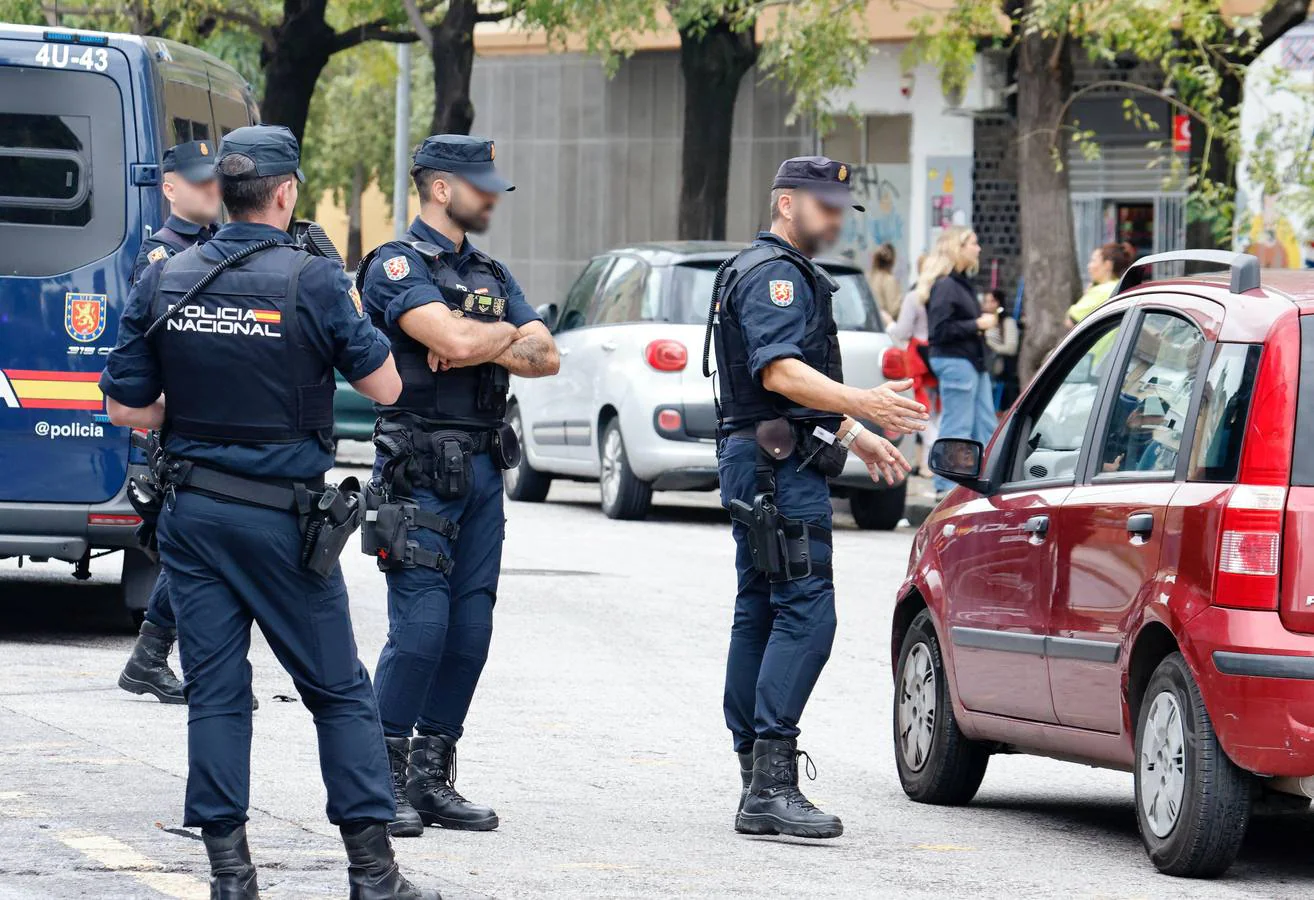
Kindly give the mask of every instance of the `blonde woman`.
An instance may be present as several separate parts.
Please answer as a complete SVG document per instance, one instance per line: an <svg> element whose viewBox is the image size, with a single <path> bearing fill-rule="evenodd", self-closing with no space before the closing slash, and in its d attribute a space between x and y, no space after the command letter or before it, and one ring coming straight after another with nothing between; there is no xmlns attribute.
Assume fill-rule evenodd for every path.
<svg viewBox="0 0 1314 900"><path fill-rule="evenodd" d="M997 325L997 315L982 312L970 276L977 271L981 249L976 234L967 228L951 227L943 231L920 273L916 290L927 309L930 366L938 381L942 410L939 436L943 438L968 438L987 444L997 423L994 407L992 384L986 368L986 350L983 334ZM936 475L934 481L937 498L948 492L953 483Z"/></svg>
<svg viewBox="0 0 1314 900"><path fill-rule="evenodd" d="M892 244L883 243L874 251L872 261L872 271L867 275L868 282L879 308L883 324L887 329L895 321L899 314L901 305L900 286L893 273L897 257L896 249Z"/></svg>

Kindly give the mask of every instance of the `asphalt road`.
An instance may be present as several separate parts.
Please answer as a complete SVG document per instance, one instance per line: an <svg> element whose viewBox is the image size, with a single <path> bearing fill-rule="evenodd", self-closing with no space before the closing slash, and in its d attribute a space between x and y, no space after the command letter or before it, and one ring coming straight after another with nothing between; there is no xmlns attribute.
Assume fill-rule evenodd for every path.
<svg viewBox="0 0 1314 900"><path fill-rule="evenodd" d="M609 522L595 507L595 487L556 485L546 505L509 504L508 538L492 655L461 746L459 788L473 799L496 806L503 825L494 833L429 832L396 844L405 870L453 898L624 897L1271 897L1307 895L1314 875L1314 816L1270 817L1256 821L1239 862L1224 881L1191 884L1156 875L1136 836L1129 775L1027 757L995 757L976 802L966 809L925 808L906 801L893 774L888 616L910 545L910 532L862 533L842 514L835 540L840 628L832 659L805 715L803 741L820 773L805 789L819 805L844 817L845 836L817 843L737 836L731 828L739 775L721 716L721 682L734 583L726 521L709 495L665 495L647 523ZM179 826L186 766L185 710L124 694L113 684L133 639L112 601L114 566L98 566L90 583L73 584L64 565L16 567L0 562L0 898L204 898L206 868L199 836ZM325 819L312 722L260 637L251 654L261 709L256 713L250 838L265 898L344 897L344 859L335 830ZM384 580L365 557L350 553L344 559L362 658L372 667L385 634Z"/></svg>

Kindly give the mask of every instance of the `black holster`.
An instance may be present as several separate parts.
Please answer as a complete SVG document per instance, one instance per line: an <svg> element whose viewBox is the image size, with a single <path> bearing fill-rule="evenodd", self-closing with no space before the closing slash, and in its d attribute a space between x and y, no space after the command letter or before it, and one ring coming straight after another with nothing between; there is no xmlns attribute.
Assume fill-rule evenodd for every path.
<svg viewBox="0 0 1314 900"><path fill-rule="evenodd" d="M385 485L374 479L366 486L364 494L364 523L361 536L362 553L375 557L379 569L384 572L424 565L449 575L455 562L443 553L424 550L409 534L418 527L432 530L455 541L459 533L459 526L445 517L420 509L416 503L390 496Z"/></svg>
<svg viewBox="0 0 1314 900"><path fill-rule="evenodd" d="M310 491L303 486L294 488L302 537L301 567L325 577L332 572L348 540L360 524L362 509L360 484L356 478L350 476L338 485L327 485L323 492Z"/></svg>
<svg viewBox="0 0 1314 900"><path fill-rule="evenodd" d="M816 575L829 578L831 573L829 564L813 563L810 544L813 538L829 544L830 531L816 528L803 521L780 515L770 494L758 494L751 506L742 500L730 500L730 512L733 520L746 526L750 550L756 569L766 574L770 582L785 582Z"/></svg>
<svg viewBox="0 0 1314 900"><path fill-rule="evenodd" d="M457 499L469 492L473 476L472 458L475 453L488 452L495 444L494 435L487 431L473 432L453 429L431 430L417 427L407 420L381 420L376 424L373 443L385 460L381 475L387 495L409 496L416 487L428 488L444 499Z"/></svg>
<svg viewBox="0 0 1314 900"><path fill-rule="evenodd" d="M159 516L163 508L164 494L160 479L163 456L160 445L159 431L152 431L145 435L133 430L130 440L132 446L143 450L147 457L147 467L145 473L131 476L128 482L127 496L135 511L142 521L135 533L139 548L154 562L158 562L158 544L156 532Z"/></svg>

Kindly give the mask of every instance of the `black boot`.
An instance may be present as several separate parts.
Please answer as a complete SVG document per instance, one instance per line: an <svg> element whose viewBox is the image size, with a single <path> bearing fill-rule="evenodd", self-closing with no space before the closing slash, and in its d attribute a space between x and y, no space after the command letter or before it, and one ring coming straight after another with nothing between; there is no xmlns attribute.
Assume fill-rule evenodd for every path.
<svg viewBox="0 0 1314 900"><path fill-rule="evenodd" d="M741 812L752 781L753 773L753 752L750 750L737 752L741 775L742 787L738 809Z"/></svg>
<svg viewBox="0 0 1314 900"><path fill-rule="evenodd" d="M157 626L148 621L143 621L132 653L118 679L118 685L123 689L135 694L153 694L163 703L182 704L186 702L180 681L168 665L168 657L176 636L173 630Z"/></svg>
<svg viewBox="0 0 1314 900"><path fill-rule="evenodd" d="M400 872L395 860L386 824L374 823L354 833L345 825L341 830L348 858L349 900L442 900L437 890L422 890L412 885Z"/></svg>
<svg viewBox="0 0 1314 900"><path fill-rule="evenodd" d="M455 790L456 760L455 741L445 737L421 735L412 739L410 761L406 791L409 800L426 826L435 824L455 830L486 831L496 829L499 824L498 815L490 808L473 804Z"/></svg>
<svg viewBox="0 0 1314 900"><path fill-rule="evenodd" d="M843 834L843 825L838 817L821 812L799 791L797 759L801 754L793 740L759 740L755 742L753 753L753 777L745 800L736 820L736 831L747 834L780 835L808 838L834 838Z"/></svg>
<svg viewBox="0 0 1314 900"><path fill-rule="evenodd" d="M260 900L256 872L251 860L244 825L240 825L223 837L203 829L203 840L210 863L210 900Z"/></svg>
<svg viewBox="0 0 1314 900"><path fill-rule="evenodd" d="M388 830L393 837L411 837L423 835L424 823L407 798L406 791L410 751L410 739L406 737L385 737L390 766L393 790L396 806L396 814L394 820L389 823Z"/></svg>

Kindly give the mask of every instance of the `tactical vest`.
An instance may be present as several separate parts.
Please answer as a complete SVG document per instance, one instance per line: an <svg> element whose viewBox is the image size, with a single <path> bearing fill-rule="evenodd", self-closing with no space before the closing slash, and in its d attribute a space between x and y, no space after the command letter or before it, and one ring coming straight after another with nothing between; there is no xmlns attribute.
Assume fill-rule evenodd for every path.
<svg viewBox="0 0 1314 900"><path fill-rule="evenodd" d="M200 441L243 444L290 443L317 436L326 447L332 445L334 379L330 362L307 346L298 327L297 292L300 273L312 256L291 246L278 246L257 253L224 270L204 291L176 313L155 336L167 398L165 432ZM152 312L158 318L214 267L195 245L164 262Z"/></svg>
<svg viewBox="0 0 1314 900"><path fill-rule="evenodd" d="M491 363L434 372L428 366L428 348L394 323L386 328L403 388L398 400L389 406L375 405L381 417L403 412L441 423L480 428L501 425L505 414L510 373L504 367ZM477 249L464 256L445 250L410 233L403 242L416 251L427 263L430 277L452 314L492 323L506 318L510 278L505 267ZM386 244L367 255L358 268L358 289L366 271ZM463 262L463 274L455 269L458 258Z"/></svg>
<svg viewBox="0 0 1314 900"><path fill-rule="evenodd" d="M167 246L178 254L194 244L202 242L198 241L199 236L187 237L177 233L167 226L163 226L152 234L150 239Z"/></svg>
<svg viewBox="0 0 1314 900"><path fill-rule="evenodd" d="M749 247L730 260L721 274L718 298L719 316L714 327L718 368L720 424L723 433L781 416L793 419L834 418L833 414L798 406L783 396L766 390L752 375L749 366L749 354L733 292L748 272L768 262L784 259L795 265L812 292L815 301L808 316L802 351L806 363L837 382L843 381L842 362L832 300L836 286L831 277L796 251L772 242Z"/></svg>

